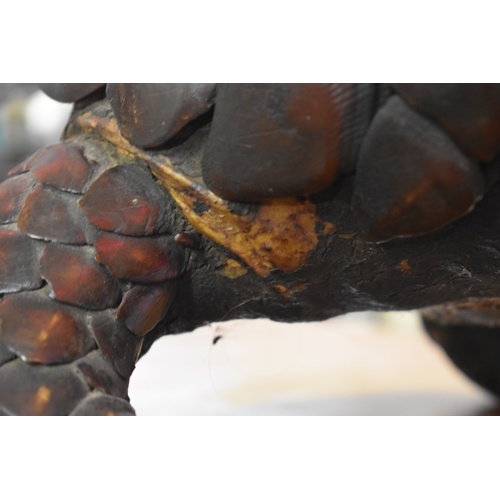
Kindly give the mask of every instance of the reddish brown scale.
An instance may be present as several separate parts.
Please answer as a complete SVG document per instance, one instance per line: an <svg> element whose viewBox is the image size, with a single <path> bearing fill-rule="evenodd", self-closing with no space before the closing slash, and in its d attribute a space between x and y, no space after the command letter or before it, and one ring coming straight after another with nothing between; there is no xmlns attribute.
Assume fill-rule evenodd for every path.
<svg viewBox="0 0 500 500"><path fill-rule="evenodd" d="M479 167L463 155L443 131L403 102L398 96L393 96L377 114L364 141L356 174L353 197L353 205L362 237L371 242L382 242L396 237L421 235L436 230L468 213L482 195L484 188L484 181Z"/></svg>
<svg viewBox="0 0 500 500"><path fill-rule="evenodd" d="M397 91L412 105L438 122L448 133L462 150L472 158L484 162L491 162L500 148L500 83L464 84L448 83L450 84L393 84Z"/></svg>
<svg viewBox="0 0 500 500"><path fill-rule="evenodd" d="M87 183L90 179L95 170L94 166L86 160L79 145L71 141L67 141L57 144L51 145L37 151L25 160L8 171L8 176L16 176L33 170L36 174L36 178L41 182L64 191L73 192L81 194L84 190Z"/></svg>
<svg viewBox="0 0 500 500"><path fill-rule="evenodd" d="M91 387L101 390L106 393L120 397L126 398L128 385L127 381L118 375L109 362L102 357L100 353L94 351L77 361L77 366Z"/></svg>
<svg viewBox="0 0 500 500"><path fill-rule="evenodd" d="M40 89L50 97L60 102L70 103L81 99L92 93L105 85L104 83L39 83Z"/></svg>
<svg viewBox="0 0 500 500"><path fill-rule="evenodd" d="M21 231L35 238L69 244L82 244L86 243L85 230L85 220L77 205L78 197L46 186L37 186L28 196L18 219L18 226Z"/></svg>
<svg viewBox="0 0 500 500"><path fill-rule="evenodd" d="M9 230L0 230L0 293L10 293L40 288L42 282L38 257L36 249L36 243L28 237Z"/></svg>
<svg viewBox="0 0 500 500"><path fill-rule="evenodd" d="M176 291L176 283L170 282L163 286L135 286L125 295L116 315L118 320L124 322L128 329L138 336L144 336L156 326L166 315L175 297Z"/></svg>
<svg viewBox="0 0 500 500"><path fill-rule="evenodd" d="M65 142L44 148L27 163L27 169L42 183L66 191L74 193L83 193L85 187L92 175L94 169L84 157L80 147L73 143L69 142Z"/></svg>
<svg viewBox="0 0 500 500"><path fill-rule="evenodd" d="M119 398L106 395L98 394L96 395L91 395L79 404L71 414L71 416L135 416L135 412L132 406L127 402Z"/></svg>
<svg viewBox="0 0 500 500"><path fill-rule="evenodd" d="M109 359L116 370L123 377L128 378L133 371L142 345L142 340L133 335L124 325L116 321L112 314L107 311L102 313L97 313L92 316L92 327L96 341L104 356Z"/></svg>
<svg viewBox="0 0 500 500"><path fill-rule="evenodd" d="M142 167L128 165L126 166L119 166L106 171L91 185L79 203L80 207L92 224L103 230L128 235L137 236L150 235L165 231L168 222L166 191L157 184L147 169Z"/></svg>
<svg viewBox="0 0 500 500"><path fill-rule="evenodd" d="M152 147L160 145L176 134L190 121L208 110L211 104L209 99L215 88L215 84L197 83L130 83L124 84L108 83L106 93L113 109L114 114L120 126L121 133L135 145L143 147Z"/></svg>
<svg viewBox="0 0 500 500"><path fill-rule="evenodd" d="M40 294L23 292L19 294L6 296L0 304L0 317L2 321L1 339L8 347L23 359L32 363L56 364L70 362L83 356L96 347L95 343L87 327L82 313L76 309L58 304Z"/></svg>
<svg viewBox="0 0 500 500"><path fill-rule="evenodd" d="M48 244L41 259L41 275L51 284L53 298L59 301L78 306L90 310L101 310L114 307L119 303L121 296L119 283L109 275L105 268L95 263L93 252L89 248L77 247L72 247L54 244Z"/></svg>
<svg viewBox="0 0 500 500"><path fill-rule="evenodd" d="M115 278L146 284L160 283L180 276L182 272L184 263L184 250L174 242L173 237L152 237L144 238L126 237L103 233L98 236L95 243L97 262L104 264Z"/></svg>
<svg viewBox="0 0 500 500"><path fill-rule="evenodd" d="M9 178L0 184L0 224L6 224L16 222L25 200L27 196L34 186L35 184L35 179L29 174Z"/></svg>
<svg viewBox="0 0 500 500"><path fill-rule="evenodd" d="M202 162L203 178L207 186L221 197L236 201L258 201L268 198L305 195L320 191L328 187L335 179L341 167L346 172L355 162L363 135L369 123L374 105L374 86L345 84L218 84L216 108Z"/></svg>
<svg viewBox="0 0 500 500"><path fill-rule="evenodd" d="M0 368L0 408L13 415L42 416L56 415L61 416L69 414L88 393L88 385L67 366L47 366L31 365L18 360L5 365Z"/></svg>
<svg viewBox="0 0 500 500"><path fill-rule="evenodd" d="M9 361L17 357L16 356L9 348L8 350L7 346L4 343L0 341L0 366Z"/></svg>

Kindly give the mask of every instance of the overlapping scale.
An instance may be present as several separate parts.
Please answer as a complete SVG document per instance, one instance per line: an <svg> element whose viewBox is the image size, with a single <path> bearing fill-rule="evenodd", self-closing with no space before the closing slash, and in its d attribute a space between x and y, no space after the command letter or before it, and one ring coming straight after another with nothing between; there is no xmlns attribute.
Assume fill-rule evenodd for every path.
<svg viewBox="0 0 500 500"><path fill-rule="evenodd" d="M96 260L107 267L115 278L146 284L160 283L180 276L184 266L184 249L175 243L173 237L167 236L139 238L133 237L125 237L108 233L101 233L95 241L96 255Z"/></svg>
<svg viewBox="0 0 500 500"><path fill-rule="evenodd" d="M213 121L202 161L203 178L207 186L221 197L236 201L258 201L273 197L306 195L326 189L335 179L341 167L345 172L356 160L361 140L368 125L375 105L375 87L370 85L345 84L218 84L217 99Z"/></svg>
<svg viewBox="0 0 500 500"><path fill-rule="evenodd" d="M96 394L90 396L80 403L71 414L73 416L135 416L135 411L129 403L119 398L107 395L100 394Z"/></svg>
<svg viewBox="0 0 500 500"><path fill-rule="evenodd" d="M69 414L75 407L88 393L88 385L68 366L44 366L27 364L20 360L17 360L0 367L0 405L8 414L17 415L37 416L50 415L61 416Z"/></svg>
<svg viewBox="0 0 500 500"><path fill-rule="evenodd" d="M35 179L29 174L25 174L9 178L0 184L0 224L6 224L16 222L25 200L27 196L35 184Z"/></svg>
<svg viewBox="0 0 500 500"><path fill-rule="evenodd" d="M27 197L18 219L18 226L21 231L36 238L70 244L83 244L87 241L85 235L86 223L77 205L77 198L69 193L65 193L51 187L38 185Z"/></svg>
<svg viewBox="0 0 500 500"><path fill-rule="evenodd" d="M138 336L144 336L156 326L166 315L175 297L176 287L175 282L168 282L162 286L144 286L136 285L126 294L117 312L117 319L125 324L129 330Z"/></svg>
<svg viewBox="0 0 500 500"><path fill-rule="evenodd" d="M133 335L125 326L117 321L110 312L104 312L100 313L95 313L92 317L91 324L94 335L98 345L103 354L112 364L118 373L127 379L130 376L134 369L142 344L142 340Z"/></svg>
<svg viewBox="0 0 500 500"><path fill-rule="evenodd" d="M139 84L129 83L125 84L111 83L107 85L106 92L120 127L121 133L134 144L143 147L152 147L160 145L179 132L187 123L208 110L212 103L210 98L214 91L216 84L198 83L143 83Z"/></svg>
<svg viewBox="0 0 500 500"><path fill-rule="evenodd" d="M363 238L372 242L386 241L396 237L421 235L436 230L468 213L482 196L484 188L484 180L478 165L463 155L445 132L403 102L399 96L393 96L377 113L364 140L356 173L353 198L353 207L356 213L359 230Z"/></svg>
<svg viewBox="0 0 500 500"><path fill-rule="evenodd" d="M120 302L121 294L119 283L111 277L104 267L95 263L93 251L88 248L54 244L48 244L41 259L41 273L51 286L52 290L51 294L56 300L91 310L100 310L114 307Z"/></svg>
<svg viewBox="0 0 500 500"><path fill-rule="evenodd" d="M74 143L70 141L49 146L41 150L36 154L27 162L26 167L41 183L66 191L74 193L83 193L85 187L92 175L94 168L85 158L80 147Z"/></svg>
<svg viewBox="0 0 500 500"><path fill-rule="evenodd" d="M58 304L39 293L22 292L22 293L6 296L0 304L0 316L2 320L1 339L8 347L23 359L32 363L54 364L67 363L83 356L96 347L95 343L89 330L82 312L70 307Z"/></svg>
<svg viewBox="0 0 500 500"><path fill-rule="evenodd" d="M128 235L142 236L165 232L168 224L167 203L165 190L158 185L152 179L151 173L144 167L126 165L109 169L94 181L80 201L79 206L93 225L103 230Z"/></svg>
<svg viewBox="0 0 500 500"><path fill-rule="evenodd" d="M122 398L127 398L127 392L128 384L126 379L119 376L108 361L104 359L100 353L96 351L92 351L83 358L77 361L77 366L91 387Z"/></svg>
<svg viewBox="0 0 500 500"><path fill-rule="evenodd" d="M423 84L407 83L405 84L393 84L397 91L411 104L422 112L438 122L464 152L471 157L482 162L491 162L500 149L500 83L455 83Z"/></svg>

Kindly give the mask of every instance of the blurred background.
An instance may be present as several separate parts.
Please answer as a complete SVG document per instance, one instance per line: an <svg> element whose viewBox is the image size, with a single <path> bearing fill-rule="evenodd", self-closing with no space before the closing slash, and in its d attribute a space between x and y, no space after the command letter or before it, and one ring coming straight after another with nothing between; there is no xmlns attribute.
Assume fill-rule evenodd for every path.
<svg viewBox="0 0 500 500"><path fill-rule="evenodd" d="M498 413L497 400L464 377L422 330L418 314L414 312L377 314L368 312L348 315L317 323L280 324L266 320L234 321L209 325L190 333L161 338L139 362L130 384L130 400L139 415L485 415ZM5 177L8 170L38 149L59 139L71 110L71 105L56 103L39 91L36 84L0 84L0 182Z"/></svg>
<svg viewBox="0 0 500 500"><path fill-rule="evenodd" d="M54 142L60 138L62 131L71 111L72 105L57 103L38 90L38 84L0 83L0 181L4 179L7 174L8 170L41 147Z"/></svg>

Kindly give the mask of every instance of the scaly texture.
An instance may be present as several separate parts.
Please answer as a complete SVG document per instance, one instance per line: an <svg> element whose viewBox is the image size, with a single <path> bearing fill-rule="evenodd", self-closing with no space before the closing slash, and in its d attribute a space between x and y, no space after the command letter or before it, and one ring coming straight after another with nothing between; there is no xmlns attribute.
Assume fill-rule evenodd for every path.
<svg viewBox="0 0 500 500"><path fill-rule="evenodd" d="M145 165L110 150L98 140L86 138L85 144L75 140L51 146L37 153L11 172L11 177L0 185L0 293L4 294L0 302L0 415L134 415L127 394L128 381L140 352L144 337L166 316L175 297L176 283L185 264L185 250L168 231L168 194L154 179ZM117 244L123 250L118 254L111 253Z"/></svg>

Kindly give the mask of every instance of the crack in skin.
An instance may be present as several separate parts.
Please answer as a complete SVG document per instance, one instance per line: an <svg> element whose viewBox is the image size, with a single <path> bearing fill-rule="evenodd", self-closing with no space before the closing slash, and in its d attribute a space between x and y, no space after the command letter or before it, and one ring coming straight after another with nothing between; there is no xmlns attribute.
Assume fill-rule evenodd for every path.
<svg viewBox="0 0 500 500"><path fill-rule="evenodd" d="M68 130L71 136L92 131L111 143L120 151L131 157L136 156L145 161L158 179L168 190L190 223L211 242L220 245L230 252L228 257L242 261L267 283L280 292L285 301L300 307L301 315L281 313L273 320L322 319L347 312L371 309L382 310L405 310L461 300L466 296L500 296L500 287L492 277L498 274L498 250L495 245L500 228L487 214L496 212L495 196L489 192L473 211L462 219L430 235L413 238L403 238L380 244L370 244L361 240L355 231L349 204L352 194L353 175L342 178L328 191L301 201L303 207L310 203L311 220L319 224L306 232L311 237L305 249L295 261L287 254L282 261L273 261L275 250L282 243L278 238L276 248L264 243L256 250L254 234L248 232L248 226L236 226L234 221L262 219L261 204L254 204L255 209L242 211L243 217L236 216L232 207L241 207L222 200L206 189L200 177L187 177L178 166L171 163L167 151L146 152L130 145L120 134L117 126L104 107L91 110L76 116ZM242 234L251 234L245 248L238 239ZM410 265L404 273L397 265L409 259ZM305 226L299 225L296 239L307 240L301 230ZM347 295L345 284L356 284ZM299 283L307 283L305 289L293 289ZM326 231L319 232L320 223L324 224ZM488 256L487 262L481 262L481 255ZM464 245L469 248L461 253L459 247ZM493 207L483 208L490 203Z"/></svg>
<svg viewBox="0 0 500 500"><path fill-rule="evenodd" d="M318 240L317 226L322 224L323 229L321 234L333 232L335 226L330 223L324 222L316 215L315 205L306 199L289 198L273 200L259 204L257 213L238 215L231 210L231 205L211 192L199 183L177 171L167 157L147 152L133 146L120 134L116 121L97 117L89 113L85 113L75 120L82 130L95 130L119 149L143 159L163 186L167 189L179 206L188 220L198 231L229 250L244 261L260 276L266 276L272 271L277 269L286 272L297 270L306 263Z"/></svg>

